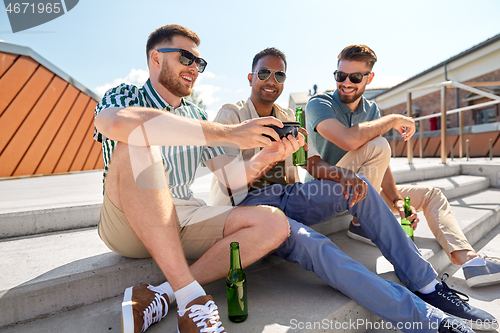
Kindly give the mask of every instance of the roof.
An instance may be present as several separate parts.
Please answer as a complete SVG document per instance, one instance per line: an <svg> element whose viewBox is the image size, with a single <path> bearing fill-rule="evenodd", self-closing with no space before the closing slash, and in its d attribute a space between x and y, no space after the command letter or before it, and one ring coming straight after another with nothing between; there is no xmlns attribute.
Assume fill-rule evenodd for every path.
<svg viewBox="0 0 500 333"><path fill-rule="evenodd" d="M30 57L46 68L81 91L97 101L98 101L102 98L90 90L70 76L43 57L28 47L10 43L0 40L0 52L10 53L14 54L23 55Z"/></svg>
<svg viewBox="0 0 500 333"><path fill-rule="evenodd" d="M295 104L306 104L308 101L312 96L312 94L308 93L291 93L289 98L295 102Z"/></svg>
<svg viewBox="0 0 500 333"><path fill-rule="evenodd" d="M496 42L500 41L500 34L498 34L480 43L442 62L408 79L377 95L372 97L377 97L396 89L405 84L416 79L425 75L435 70L448 64L464 57Z"/></svg>
<svg viewBox="0 0 500 333"><path fill-rule="evenodd" d="M0 41L0 128L0 177L21 177L35 175L44 175L77 171L99 169L103 168L101 145L93 140L94 121L94 111L99 99L96 95L55 66L28 48Z"/></svg>

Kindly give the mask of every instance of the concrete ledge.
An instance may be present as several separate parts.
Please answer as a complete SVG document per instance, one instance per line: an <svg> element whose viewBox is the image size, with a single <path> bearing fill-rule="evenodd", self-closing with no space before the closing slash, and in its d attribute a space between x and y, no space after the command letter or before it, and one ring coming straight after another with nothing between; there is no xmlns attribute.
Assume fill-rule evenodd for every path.
<svg viewBox="0 0 500 333"><path fill-rule="evenodd" d="M429 180L415 181L398 185L407 185L439 188L447 198L449 200L454 198L483 190L489 187L490 179L484 176L478 176L459 175L455 176Z"/></svg>
<svg viewBox="0 0 500 333"><path fill-rule="evenodd" d="M286 262L273 256L268 256L245 270L248 278L249 312L248 320L239 324L231 323L227 318L227 310L224 279L204 286L207 293L213 296L218 306L223 323L228 332L253 333L258 332L269 333L328 332L355 332L386 333L395 331L383 330L372 330L365 326L361 326L350 329L330 329L324 327L309 329L298 325L322 325L339 324L362 320L366 323L378 323L380 319L342 294L331 288L311 272L304 271L297 265ZM70 332L121 332L120 321L120 310L122 294L90 305L7 328L0 329L0 333L35 333ZM500 319L500 292L497 286L469 289L465 283L462 271L459 266L444 266L437 270L442 273L446 270L452 277L447 281L449 285L471 296L471 304L488 311ZM361 261L371 270L376 272L384 267L377 252L372 247L355 242L360 251L354 251L351 256L356 260ZM497 245L500 238L500 225L489 233L489 238L476 244L475 249L494 257L500 257L500 249ZM177 322L173 305L168 315L162 322L151 326L147 333L175 332ZM339 233L332 238L340 243L342 249L349 253L345 246L353 242L345 238L345 234ZM393 281L397 279L392 272L380 273L382 277Z"/></svg>
<svg viewBox="0 0 500 333"><path fill-rule="evenodd" d="M75 232L67 232L0 242L0 264L3 268L0 272L0 327L14 323L40 317L89 304L124 293L124 286L145 283L161 283L164 279L163 275L152 259L136 260L122 257L109 251L99 238L95 229Z"/></svg>
<svg viewBox="0 0 500 333"><path fill-rule="evenodd" d="M125 287L148 283L157 284L163 281L163 275L151 259L140 260L128 259L115 254L108 250L99 238L95 229L67 232L9 240L0 242L0 267L4 268L0 273L0 327L46 316L97 302L122 294ZM472 244L481 238L500 222L500 204L497 200L500 190L488 189L481 192L451 201L452 208L461 227ZM259 280L257 272L267 272L266 278L274 282L261 282L260 287L254 293L263 299L268 297L276 290L286 289L283 293L294 295L287 287L291 280L300 279L296 288L310 288L310 283L323 286L333 298L337 293L311 272L304 272L300 267L269 255L249 268L249 272L255 273L254 284ZM394 281L398 281L393 272L392 266L376 248L347 238L347 234L343 230L329 236L335 244L354 259L360 262L372 271ZM449 264L449 260L434 238L425 221L425 217L421 215L422 220L415 234L415 241L424 256L439 270ZM302 307L293 303L278 311L282 311L294 309L292 313L300 313ZM265 302L278 302L275 307L282 307L282 298L277 292L275 300ZM326 318L337 318L341 314L331 311ZM308 319L312 314L306 310L302 319ZM266 315L255 309L258 319ZM346 304L336 302L332 304Z"/></svg>
<svg viewBox="0 0 500 333"><path fill-rule="evenodd" d="M485 176L490 179L490 187L500 188L500 163L490 164L480 163L476 161L472 162L461 163L461 174L466 175L474 175Z"/></svg>
<svg viewBox="0 0 500 333"><path fill-rule="evenodd" d="M392 170L393 175L396 183L406 183L424 180L454 176L460 173L460 165L434 164L429 164L416 167L415 165L407 165L399 165L399 168L396 170Z"/></svg>
<svg viewBox="0 0 500 333"><path fill-rule="evenodd" d="M70 230L97 226L101 204L94 204L92 205L71 206L66 207L8 213L0 215L0 239L46 233L58 231Z"/></svg>

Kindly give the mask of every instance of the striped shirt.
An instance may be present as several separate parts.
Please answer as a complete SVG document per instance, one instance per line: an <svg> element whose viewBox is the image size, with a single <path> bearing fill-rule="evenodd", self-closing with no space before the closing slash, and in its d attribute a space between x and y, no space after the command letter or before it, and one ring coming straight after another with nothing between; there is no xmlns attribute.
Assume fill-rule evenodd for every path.
<svg viewBox="0 0 500 333"><path fill-rule="evenodd" d="M167 178L170 190L173 197L181 199L188 199L192 197L193 193L190 188L195 179L195 174L199 165L205 165L205 161L225 153L222 147L192 146L161 146L160 149ZM186 117L202 120L207 120L207 114L195 105L183 99L180 107L175 109L166 102L155 90L148 79L144 86L139 88L134 85L122 84L114 88L107 91L102 99L95 108L95 117L104 109L112 107L116 107L123 108L135 106L148 107L163 110ZM95 129L94 132L94 139L102 144L102 148L104 165L103 183L105 179L113 150L118 142L107 138Z"/></svg>

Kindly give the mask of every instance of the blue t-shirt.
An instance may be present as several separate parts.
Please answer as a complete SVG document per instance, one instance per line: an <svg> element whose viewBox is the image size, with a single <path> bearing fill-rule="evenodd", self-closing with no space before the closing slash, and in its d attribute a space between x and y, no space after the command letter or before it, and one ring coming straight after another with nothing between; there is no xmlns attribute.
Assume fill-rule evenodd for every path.
<svg viewBox="0 0 500 333"><path fill-rule="evenodd" d="M363 96L355 113L345 104L340 101L337 90L332 93L324 93L313 96L308 102L306 108L306 127L310 139L320 154L322 159L336 166L338 162L347 152L323 137L316 131L316 126L324 120L332 118L336 119L345 126L349 128L360 123L374 120L380 118L380 112L375 102L369 101Z"/></svg>

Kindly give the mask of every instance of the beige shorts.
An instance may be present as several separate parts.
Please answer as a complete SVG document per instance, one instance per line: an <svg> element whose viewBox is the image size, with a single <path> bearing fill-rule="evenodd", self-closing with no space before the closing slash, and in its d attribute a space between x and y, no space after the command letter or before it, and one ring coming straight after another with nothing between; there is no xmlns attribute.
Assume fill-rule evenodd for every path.
<svg viewBox="0 0 500 333"><path fill-rule="evenodd" d="M185 200L173 198L174 203L180 223L180 227L179 231L184 252L187 259L197 259L203 255L206 251L218 241L223 238L223 233L226 220L230 212L237 207L225 206L207 206L203 200L193 198L189 200ZM100 219L98 225L98 233L103 242L114 252L127 257L138 258L148 258L152 256L135 233L131 227L124 213L117 208L109 199L105 193L100 214Z"/></svg>

